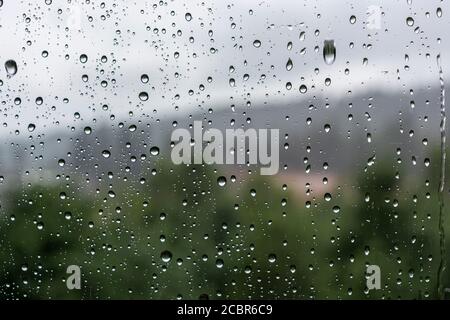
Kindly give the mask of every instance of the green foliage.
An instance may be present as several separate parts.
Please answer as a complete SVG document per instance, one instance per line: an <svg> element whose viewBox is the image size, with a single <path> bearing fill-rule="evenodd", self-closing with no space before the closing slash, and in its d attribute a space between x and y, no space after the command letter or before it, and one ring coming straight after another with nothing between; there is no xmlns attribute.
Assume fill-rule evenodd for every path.
<svg viewBox="0 0 450 320"><path fill-rule="evenodd" d="M81 188L81 184L38 185L11 191L3 202L0 224L0 296L4 299L175 299L222 298L233 299L280 298L297 299L436 298L437 265L439 260L438 247L436 190L419 187L423 177L414 177L416 185L401 186L406 182L388 163L376 163L357 179L347 181L333 190L333 201L325 201L322 194L304 195L272 178L227 178L226 186L219 186L216 181L221 174L204 166L170 166L159 162L155 175L149 173L142 185L134 181L114 182L114 196L108 194L109 184ZM382 273L382 289L368 292L365 287L365 271L368 264L380 265ZM68 265L80 265L82 273L82 290L68 290L65 283ZM161 259L168 251L171 256L170 261Z"/></svg>

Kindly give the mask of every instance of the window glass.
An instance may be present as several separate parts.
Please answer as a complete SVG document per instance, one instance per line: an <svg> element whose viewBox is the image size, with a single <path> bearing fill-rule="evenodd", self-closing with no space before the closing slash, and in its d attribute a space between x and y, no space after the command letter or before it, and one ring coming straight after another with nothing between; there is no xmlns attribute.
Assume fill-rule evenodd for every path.
<svg viewBox="0 0 450 320"><path fill-rule="evenodd" d="M0 299L438 299L450 294L448 263L449 191L446 156L446 90L450 67L448 2L436 0L368 1L171 1L115 1L73 0L7 1L0 1L0 68L0 279Z"/></svg>

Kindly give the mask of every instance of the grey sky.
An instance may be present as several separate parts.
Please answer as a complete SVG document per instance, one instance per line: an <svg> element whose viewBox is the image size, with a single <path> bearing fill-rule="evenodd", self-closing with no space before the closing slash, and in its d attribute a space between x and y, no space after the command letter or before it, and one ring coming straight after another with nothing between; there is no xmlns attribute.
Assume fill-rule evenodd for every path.
<svg viewBox="0 0 450 320"><path fill-rule="evenodd" d="M389 1L259 1L151 1L104 1L104 8L101 1L53 1L50 5L43 1L5 1L1 8L0 35L4 45L0 50L1 60L15 59L19 67L18 73L10 79L2 69L3 85L0 89L4 109L2 122L9 125L1 128L3 137L17 130L25 131L29 123L36 123L36 134L55 128L107 120L111 114L126 118L131 110L136 121L141 115L163 117L233 104L243 105L250 100L253 106L289 103L318 95L335 98L345 95L348 90L358 92L370 89L401 91L427 86L438 87L438 75L435 56L441 52L445 77L449 76L450 58L448 4L437 0ZM326 65L322 58L323 40L334 39L337 49L337 57L333 66ZM383 12L380 29L367 29L368 9L378 5ZM141 102L137 96L142 90L149 93L149 101ZM144 73L149 75L150 83L142 84L139 77ZM293 62L293 70L287 71L285 67L289 57ZM301 94L298 89L302 83L308 87L307 94ZM80 54L88 55L88 63L82 64L79 59ZM34 103L37 96L45 98L41 106ZM414 18L414 26L407 26L406 17ZM19 107L12 102L19 96L22 101ZM109 84L105 89L99 84L105 79ZM442 7L442 18L437 16L436 9ZM252 44L255 40L262 41L258 49ZM109 59L106 63L99 62L103 54ZM192 21L185 20L185 13L191 13ZM89 76L88 82L81 81L83 73ZM292 82L292 90L286 90L286 82ZM305 31L305 40L301 41L298 34ZM235 79L235 87L230 87L229 78ZM324 85L326 77L331 79L331 86ZM81 119L74 119L74 112L80 112ZM349 20L353 14L357 21L352 25ZM288 50L287 45L291 40L293 49ZM363 65L363 58L368 58L368 65ZM44 50L48 51L48 57L41 56ZM104 104L108 105L108 111L101 110ZM249 75L248 81L242 80L245 74ZM345 67L351 72L345 75ZM214 80L208 84L207 77Z"/></svg>

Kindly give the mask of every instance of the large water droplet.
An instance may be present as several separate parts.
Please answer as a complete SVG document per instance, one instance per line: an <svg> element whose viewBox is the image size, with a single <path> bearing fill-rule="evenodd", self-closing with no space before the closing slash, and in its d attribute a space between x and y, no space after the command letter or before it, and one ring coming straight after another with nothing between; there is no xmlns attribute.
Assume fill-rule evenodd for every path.
<svg viewBox="0 0 450 320"><path fill-rule="evenodd" d="M304 94L305 93L307 92L307 88L306 85L302 84L299 89L300 93Z"/></svg>
<svg viewBox="0 0 450 320"><path fill-rule="evenodd" d="M146 82L147 84L149 80L149 76L146 74L142 74L141 77L141 82L145 84Z"/></svg>
<svg viewBox="0 0 450 320"><path fill-rule="evenodd" d="M7 60L5 63L5 67L6 71L9 76L14 76L17 72L18 69L17 66L16 62L13 60Z"/></svg>
<svg viewBox="0 0 450 320"><path fill-rule="evenodd" d="M414 25L414 19L412 17L408 17L406 20L407 25L411 27L412 26Z"/></svg>
<svg viewBox="0 0 450 320"><path fill-rule="evenodd" d="M292 70L293 66L293 63L291 59L289 58L286 64L286 67L287 71L288 71Z"/></svg>
<svg viewBox="0 0 450 320"><path fill-rule="evenodd" d="M225 186L227 181L225 177L224 176L220 176L217 180L217 182L220 187L224 187Z"/></svg>
<svg viewBox="0 0 450 320"><path fill-rule="evenodd" d="M325 40L324 42L323 53L323 57L326 64L330 65L334 63L336 56L336 49L334 44L334 40Z"/></svg>
<svg viewBox="0 0 450 320"><path fill-rule="evenodd" d="M87 55L85 54L81 54L80 57L80 62L82 63L86 63L88 59Z"/></svg>
<svg viewBox="0 0 450 320"><path fill-rule="evenodd" d="M33 132L34 131L36 126L34 125L36 124L30 123L28 126L28 130L29 132Z"/></svg>
<svg viewBox="0 0 450 320"><path fill-rule="evenodd" d="M158 147L154 146L152 148L151 146L150 153L154 156L158 155L160 151Z"/></svg>
<svg viewBox="0 0 450 320"><path fill-rule="evenodd" d="M171 252L166 250L161 253L161 257L162 261L166 263L170 262L172 258L172 254Z"/></svg>
<svg viewBox="0 0 450 320"><path fill-rule="evenodd" d="M148 93L146 92L140 92L139 95L139 99L142 101L147 101L148 99Z"/></svg>

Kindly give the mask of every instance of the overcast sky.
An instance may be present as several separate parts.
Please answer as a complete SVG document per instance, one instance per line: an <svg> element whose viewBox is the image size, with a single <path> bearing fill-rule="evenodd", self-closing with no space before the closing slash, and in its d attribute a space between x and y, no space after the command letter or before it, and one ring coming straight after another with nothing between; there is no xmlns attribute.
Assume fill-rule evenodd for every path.
<svg viewBox="0 0 450 320"><path fill-rule="evenodd" d="M445 77L450 76L449 3L436 0L366 1L274 1L150 1L20 1L4 0L0 12L1 61L12 59L17 62L19 72L10 78L3 67L0 76L3 82L0 92L2 104L2 122L8 125L0 129L3 137L13 134L15 130L25 131L29 123L36 123L36 134L55 128L79 127L83 123L108 121L111 114L125 118L133 111L134 119L169 118L173 115L218 108L232 104L243 105L249 100L253 106L290 103L318 95L337 99L349 90L358 93L371 89L400 91L429 86L437 87L439 83L436 55L440 52ZM331 65L325 64L322 56L323 40L334 40L337 51L336 61ZM140 91L148 92L148 101L139 101ZM307 94L301 94L298 87L303 84L308 87ZM149 76L149 83L140 82L143 73ZM289 72L285 65L290 58L294 64ZM89 56L85 64L79 61L82 54ZM43 105L35 104L36 97L43 97ZM286 90L286 82L292 82L292 90ZM377 7L382 13L377 26ZM406 20L413 17L414 23L409 27ZM18 96L22 100L19 106L13 102ZM325 78L331 78L331 85L325 86ZM89 78L86 83L81 78L85 73ZM230 86L230 78L235 79L235 87ZM437 13L438 8L443 9L441 18ZM101 87L101 81L107 81L107 87ZM352 15L357 19L354 23L349 22ZM254 46L255 39L262 44L258 47ZM103 55L107 57L107 62L100 62ZM300 39L301 32L305 33L304 40ZM44 57L42 51L48 51L48 56ZM73 117L78 111L80 119ZM106 103L108 110L101 110ZM348 67L349 75L343 74ZM288 50L289 41L293 47ZM367 57L367 65L362 64Z"/></svg>

